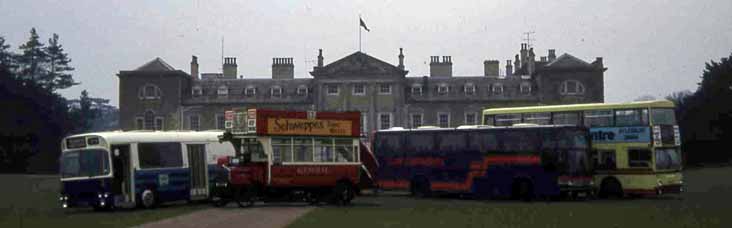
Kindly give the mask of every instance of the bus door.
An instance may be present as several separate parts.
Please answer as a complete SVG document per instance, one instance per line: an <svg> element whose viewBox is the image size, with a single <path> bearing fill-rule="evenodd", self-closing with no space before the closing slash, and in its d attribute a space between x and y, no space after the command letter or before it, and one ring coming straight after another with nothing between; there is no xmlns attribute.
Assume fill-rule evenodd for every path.
<svg viewBox="0 0 732 228"><path fill-rule="evenodd" d="M208 188L207 184L208 176L206 160L206 153L204 144L187 144L188 160L190 180L190 199L195 200L208 198Z"/></svg>
<svg viewBox="0 0 732 228"><path fill-rule="evenodd" d="M113 168L113 179L112 192L115 197L115 203L119 202L121 204L134 204L134 192L132 180L132 174L130 154L130 147L129 143L124 145L113 145L111 146L113 157L112 156Z"/></svg>

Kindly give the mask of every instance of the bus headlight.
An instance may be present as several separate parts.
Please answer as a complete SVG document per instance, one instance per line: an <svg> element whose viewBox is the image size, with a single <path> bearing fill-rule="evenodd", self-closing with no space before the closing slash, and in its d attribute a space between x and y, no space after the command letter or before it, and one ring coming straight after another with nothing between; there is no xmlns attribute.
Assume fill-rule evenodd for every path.
<svg viewBox="0 0 732 228"><path fill-rule="evenodd" d="M663 185L663 184L661 180L657 180L657 186L659 186L659 187Z"/></svg>

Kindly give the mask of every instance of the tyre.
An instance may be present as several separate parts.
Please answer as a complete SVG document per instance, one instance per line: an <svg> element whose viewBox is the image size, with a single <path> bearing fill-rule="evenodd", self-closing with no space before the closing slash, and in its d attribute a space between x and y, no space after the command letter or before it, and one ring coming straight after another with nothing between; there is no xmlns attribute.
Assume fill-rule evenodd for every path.
<svg viewBox="0 0 732 228"><path fill-rule="evenodd" d="M350 203L351 201L355 196L355 194L353 188L351 184L347 182L339 182L334 189L334 198L333 200L334 204L339 205L346 205Z"/></svg>
<svg viewBox="0 0 732 228"><path fill-rule="evenodd" d="M256 191L254 186L253 185L249 185L249 186L238 187L234 197L237 204L240 208L250 207L254 205L254 200L256 196Z"/></svg>
<svg viewBox="0 0 732 228"><path fill-rule="evenodd" d="M513 185L512 198L525 201L530 201L532 200L534 195L533 192L533 187L529 181L525 180L517 180Z"/></svg>
<svg viewBox="0 0 732 228"><path fill-rule="evenodd" d="M143 208L148 209L154 208L157 204L157 199L156 195L154 191L150 189L147 189L142 192L141 196L141 200L140 204Z"/></svg>
<svg viewBox="0 0 732 228"><path fill-rule="evenodd" d="M431 194L430 184L428 180L424 177L420 177L415 179L410 187L411 192L413 196L418 197L429 197Z"/></svg>
<svg viewBox="0 0 732 228"><path fill-rule="evenodd" d="M622 198L624 195L621 184L616 180L614 179L607 179L602 182L602 184L599 193L599 197L602 198L609 198L613 197L618 198Z"/></svg>

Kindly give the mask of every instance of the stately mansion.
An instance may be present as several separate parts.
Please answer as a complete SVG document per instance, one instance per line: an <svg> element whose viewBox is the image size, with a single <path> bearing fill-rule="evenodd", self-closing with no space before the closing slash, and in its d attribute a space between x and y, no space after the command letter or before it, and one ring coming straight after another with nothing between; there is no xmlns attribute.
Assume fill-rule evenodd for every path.
<svg viewBox="0 0 732 228"><path fill-rule="evenodd" d="M124 130L148 129L153 130L203 130L224 128L224 112L233 108L261 108L282 110L357 111L362 113L362 133L398 126L408 128L413 128L426 125L448 127L479 124L481 110L490 107L495 107L598 102L604 102L604 65L600 57L589 63L566 53L557 57L553 48L537 60L533 49L524 43L514 60L507 60L502 69L498 60L485 60L482 74L463 76L453 75L451 56L429 56L429 76L408 76L409 70L404 64L403 49L398 50L399 62L394 65L362 52L356 52L326 65L322 49L318 52L317 65L313 67L309 77L295 77L293 58L272 58L272 78L250 78L238 76L236 57L226 57L223 62L223 73L199 73L199 64L196 56L192 57L189 72L174 68L158 57L134 70L124 70L119 72L120 127Z"/></svg>

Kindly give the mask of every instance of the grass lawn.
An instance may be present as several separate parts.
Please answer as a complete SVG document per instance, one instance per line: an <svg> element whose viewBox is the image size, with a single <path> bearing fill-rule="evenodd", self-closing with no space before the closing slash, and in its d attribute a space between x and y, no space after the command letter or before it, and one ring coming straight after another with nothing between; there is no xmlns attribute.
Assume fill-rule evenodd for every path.
<svg viewBox="0 0 732 228"><path fill-rule="evenodd" d="M113 212L95 212L90 209L61 209L58 202L59 188L58 177L54 176L0 175L0 182L2 186L0 190L0 227L6 228L13 227L127 227L182 214L209 207L208 205L176 205L166 206L153 210L121 210Z"/></svg>
<svg viewBox="0 0 732 228"><path fill-rule="evenodd" d="M365 227L542 227L721 227L732 227L732 166L722 168L709 168L685 172L685 181L689 190L678 197L618 200L599 200L580 202L530 202L461 200L453 198L415 199L404 196L385 195L379 196L366 196L355 199L353 207L321 207L295 221L290 227L346 227L350 228Z"/></svg>

